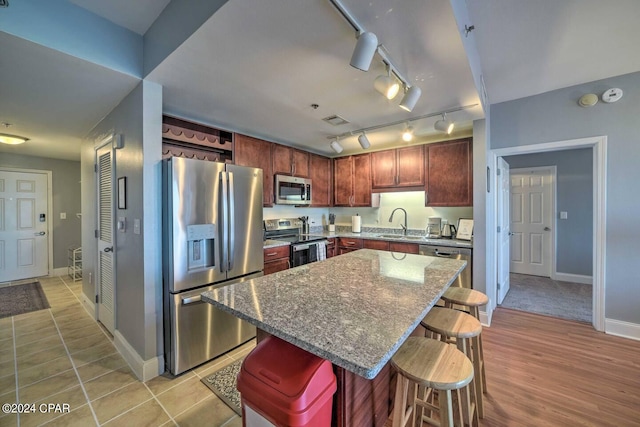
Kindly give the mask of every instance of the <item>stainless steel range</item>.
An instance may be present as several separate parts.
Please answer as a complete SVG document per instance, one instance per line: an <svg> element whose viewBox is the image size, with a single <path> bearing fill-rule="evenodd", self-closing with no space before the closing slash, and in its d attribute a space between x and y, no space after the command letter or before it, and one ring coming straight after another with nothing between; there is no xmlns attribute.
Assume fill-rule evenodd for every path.
<svg viewBox="0 0 640 427"><path fill-rule="evenodd" d="M326 238L319 236L315 236L302 233L305 221L299 218L275 219L264 220L264 233L265 239L272 239L291 242L290 256L291 266L294 267L321 260L326 258Z"/></svg>

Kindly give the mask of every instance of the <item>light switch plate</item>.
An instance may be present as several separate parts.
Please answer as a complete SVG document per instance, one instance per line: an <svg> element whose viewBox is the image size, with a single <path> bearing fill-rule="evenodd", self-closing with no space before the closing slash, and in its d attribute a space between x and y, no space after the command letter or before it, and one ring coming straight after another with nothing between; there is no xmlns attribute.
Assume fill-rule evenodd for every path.
<svg viewBox="0 0 640 427"><path fill-rule="evenodd" d="M60 219L66 219L66 212L61 212L60 215Z"/></svg>
<svg viewBox="0 0 640 427"><path fill-rule="evenodd" d="M126 231L126 217L118 217L117 225L117 229L122 233L125 233Z"/></svg>
<svg viewBox="0 0 640 427"><path fill-rule="evenodd" d="M140 219L134 219L133 230L134 234L140 235Z"/></svg>
<svg viewBox="0 0 640 427"><path fill-rule="evenodd" d="M560 214L560 219L567 219L568 217L568 213L565 211L561 211Z"/></svg>

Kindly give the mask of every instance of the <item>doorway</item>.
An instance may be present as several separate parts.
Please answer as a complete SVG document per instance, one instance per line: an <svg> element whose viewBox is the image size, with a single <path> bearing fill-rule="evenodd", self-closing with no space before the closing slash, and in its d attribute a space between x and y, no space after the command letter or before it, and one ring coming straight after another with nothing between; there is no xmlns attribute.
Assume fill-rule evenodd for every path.
<svg viewBox="0 0 640 427"><path fill-rule="evenodd" d="M51 195L51 171L43 171L2 168L0 172L0 282L8 282L44 276L48 275L53 266L52 258Z"/></svg>
<svg viewBox="0 0 640 427"><path fill-rule="evenodd" d="M591 231L590 236L592 251L591 261L593 288L592 303L593 311L591 321L596 330L604 331L604 290L605 282L604 277L605 243L606 214L604 201L606 188L606 137L602 136L581 139L506 148L492 151L493 160L492 164L497 167L499 159L505 156L536 153L544 153L582 148L588 148L591 153L593 178L592 189L593 193ZM502 247L498 234L494 234L495 249L494 256L497 261ZM501 208L496 200L495 213L499 212ZM499 178L496 173L493 178L497 181Z"/></svg>

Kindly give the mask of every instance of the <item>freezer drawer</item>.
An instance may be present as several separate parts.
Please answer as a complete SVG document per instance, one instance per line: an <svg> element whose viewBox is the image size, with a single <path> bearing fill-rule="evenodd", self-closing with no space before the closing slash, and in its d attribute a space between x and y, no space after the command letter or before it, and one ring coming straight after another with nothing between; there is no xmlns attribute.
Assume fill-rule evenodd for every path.
<svg viewBox="0 0 640 427"><path fill-rule="evenodd" d="M207 303L201 301L200 296L202 292L214 289L223 286L207 286L193 290L176 294L166 294L169 314L165 312L165 352L167 368L172 374L176 375L208 361L250 340L256 336L256 330L254 326Z"/></svg>

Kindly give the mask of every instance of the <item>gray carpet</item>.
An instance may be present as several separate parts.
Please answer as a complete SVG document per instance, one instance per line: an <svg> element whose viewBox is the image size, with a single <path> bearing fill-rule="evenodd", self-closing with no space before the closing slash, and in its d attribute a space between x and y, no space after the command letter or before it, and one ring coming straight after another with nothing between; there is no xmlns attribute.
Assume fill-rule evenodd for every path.
<svg viewBox="0 0 640 427"><path fill-rule="evenodd" d="M25 284L7 286L0 288L0 318L8 317L35 311L50 308L50 306L39 282L34 282Z"/></svg>
<svg viewBox="0 0 640 427"><path fill-rule="evenodd" d="M228 406L235 411L238 415L242 416L240 394L237 389L237 378L244 359L242 359L232 363L221 369L215 372L211 375L200 380L209 388Z"/></svg>
<svg viewBox="0 0 640 427"><path fill-rule="evenodd" d="M555 281L549 278L512 273L510 273L510 289L501 306L508 308L567 319L590 323L592 322L592 285Z"/></svg>

